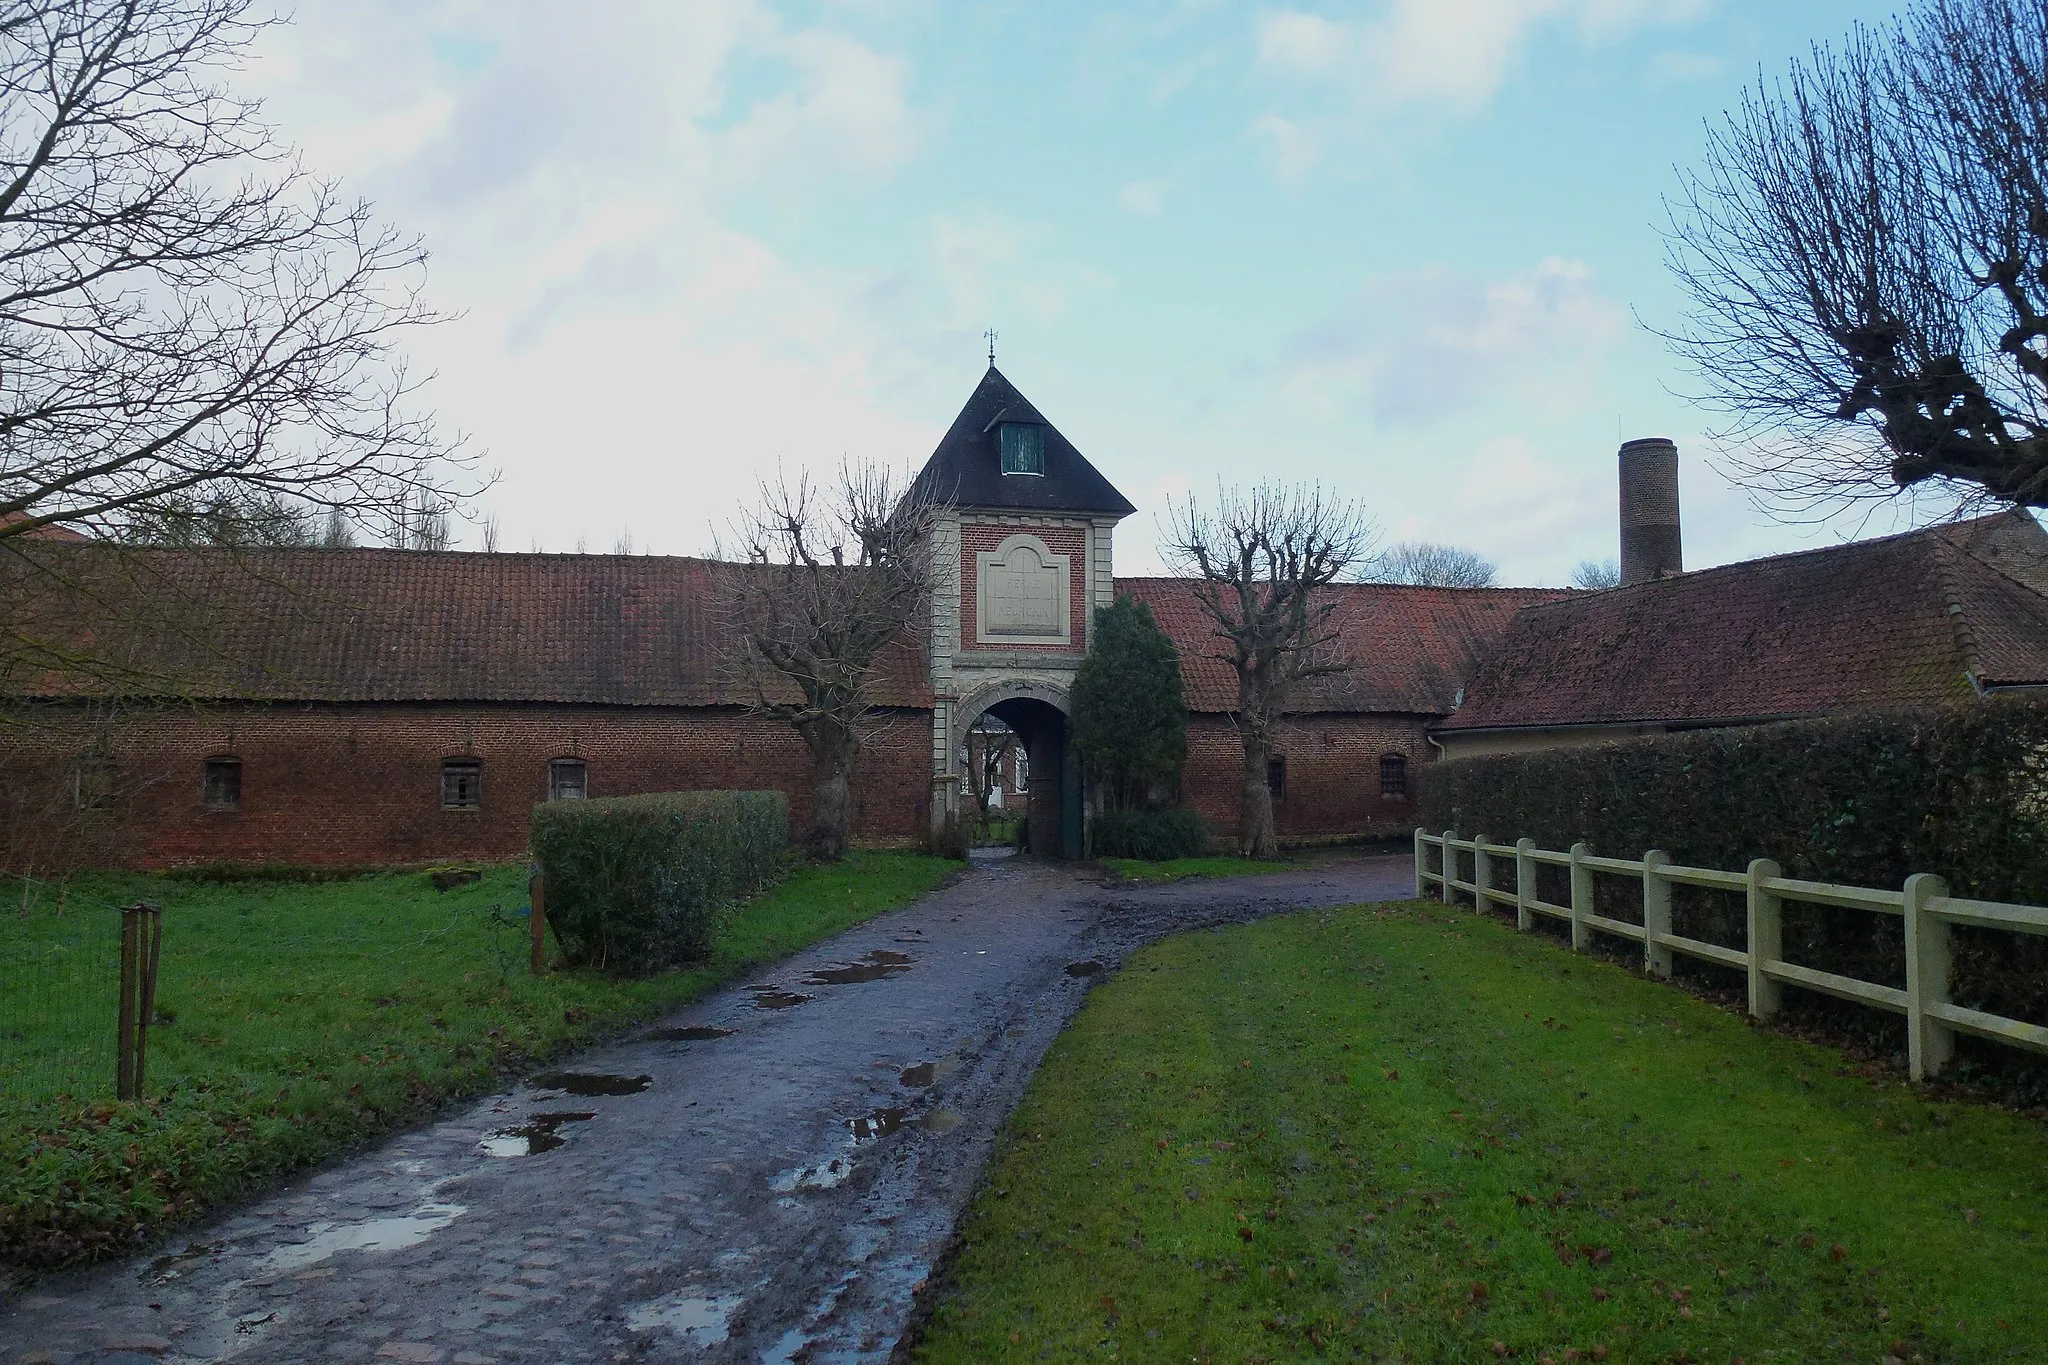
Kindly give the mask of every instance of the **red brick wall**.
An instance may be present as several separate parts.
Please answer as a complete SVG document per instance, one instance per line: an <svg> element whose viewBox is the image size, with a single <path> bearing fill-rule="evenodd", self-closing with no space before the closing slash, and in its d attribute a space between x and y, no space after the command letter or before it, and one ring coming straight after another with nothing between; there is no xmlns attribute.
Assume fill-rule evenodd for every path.
<svg viewBox="0 0 2048 1365"><path fill-rule="evenodd" d="M1283 837L1408 833L1419 771L1430 756L1424 719L1413 716L1330 714L1298 716L1287 721L1274 754L1287 760L1286 793L1275 809L1276 827ZM1238 734L1227 716L1190 716L1188 761L1183 778L1184 801L1226 835L1238 830L1243 750ZM1408 759L1408 797L1387 799L1380 794L1380 757L1399 752Z"/></svg>
<svg viewBox="0 0 2048 1365"><path fill-rule="evenodd" d="M989 648L1060 653L1078 653L1084 650L1088 617L1086 584L1089 532L1077 528L1043 526L966 524L962 526L961 601L961 648L968 650ZM978 555L995 551L1006 538L1020 533L1038 536L1052 553L1067 556L1069 571L1070 645L1005 643L986 646L978 639Z"/></svg>
<svg viewBox="0 0 2048 1365"><path fill-rule="evenodd" d="M791 728L732 708L645 708L536 705L407 705L230 706L130 716L111 730L116 794L95 860L155 867L218 861L365 864L519 858L526 848L532 806L545 798L549 759L576 756L586 761L592 798L665 790L775 788L790 795L793 834L800 832L809 808L808 753ZM930 713L889 713L854 769L855 837L868 842L905 842L922 836L929 793ZM27 752L19 739L0 758L9 787L60 781L76 741L50 740ZM483 760L482 805L478 810L444 810L439 802L441 761L459 755ZM229 754L242 761L242 801L238 811L208 811L200 801L203 760ZM0 846L21 845L17 832L1 831Z"/></svg>

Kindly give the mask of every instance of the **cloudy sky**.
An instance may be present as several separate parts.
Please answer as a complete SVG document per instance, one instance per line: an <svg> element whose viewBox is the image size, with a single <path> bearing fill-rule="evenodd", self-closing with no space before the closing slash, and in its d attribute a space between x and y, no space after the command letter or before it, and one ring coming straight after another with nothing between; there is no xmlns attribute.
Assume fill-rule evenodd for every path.
<svg viewBox="0 0 2048 1365"><path fill-rule="evenodd" d="M684 0L304 0L239 79L308 158L430 244L434 302L463 316L413 345L436 408L503 476L481 505L502 523L504 547L701 553L763 472L870 457L908 468L923 460L981 374L984 328L997 328L1000 366L1140 508L1118 537L1119 570L1145 572L1166 497L1260 477L1318 481L1366 501L1389 539L1436 538L1482 551L1515 583L1562 583L1577 560L1612 556L1617 438L1666 434L1680 441L1691 566L1839 539L1860 527L1774 524L1718 475L1689 379L1648 329L1673 321L1678 302L1662 266L1661 201L1744 82L1889 7L1824 0L1339 0L1289 4Z"/></svg>

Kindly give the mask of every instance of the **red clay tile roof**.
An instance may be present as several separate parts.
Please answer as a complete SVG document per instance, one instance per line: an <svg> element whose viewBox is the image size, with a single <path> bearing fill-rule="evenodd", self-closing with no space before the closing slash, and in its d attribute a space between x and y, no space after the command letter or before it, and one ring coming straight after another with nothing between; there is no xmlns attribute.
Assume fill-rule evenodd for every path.
<svg viewBox="0 0 2048 1365"><path fill-rule="evenodd" d="M68 620L92 640L92 653L127 660L137 676L159 678L165 693L213 699L365 701L502 701L653 705L744 703L748 690L724 674L716 648L711 564L676 557L343 550L119 550L104 546L42 546L35 555L60 569L73 585L52 607L45 588L22 595L45 597L42 620ZM929 707L930 689L918 652L907 644L893 659L875 699L882 705ZM75 695L106 690L97 684L48 675L11 684L15 695Z"/></svg>
<svg viewBox="0 0 2048 1365"><path fill-rule="evenodd" d="M1561 589L1450 589L1355 583L1329 589L1340 602L1336 616L1352 667L1343 673L1304 682L1292 702L1293 709L1304 712L1348 711L1448 715L1476 666L1522 608L1568 595ZM1186 701L1192 711L1218 713L1236 708L1236 677L1231 664L1213 656L1224 648L1200 606L1189 579L1118 578L1115 589L1147 604L1180 651Z"/></svg>
<svg viewBox="0 0 2048 1365"><path fill-rule="evenodd" d="M1819 714L1862 707L1931 702L1971 695L1971 676L1987 686L2048 683L2048 598L2013 576L2031 554L2048 567L2048 536L2003 514L1946 527L1708 569L1532 607L1517 618L1473 681L1464 705L1440 727L1446 731L1636 722L1722 723Z"/></svg>

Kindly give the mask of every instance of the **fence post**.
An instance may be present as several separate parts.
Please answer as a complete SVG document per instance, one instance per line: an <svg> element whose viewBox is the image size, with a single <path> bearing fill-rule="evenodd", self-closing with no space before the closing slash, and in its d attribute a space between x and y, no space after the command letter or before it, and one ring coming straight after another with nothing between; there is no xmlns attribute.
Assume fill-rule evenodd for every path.
<svg viewBox="0 0 2048 1365"><path fill-rule="evenodd" d="M1485 912L1489 906L1487 893L1492 884L1492 860L1486 849L1489 837L1482 833L1475 836L1473 883L1475 887L1474 898L1475 911Z"/></svg>
<svg viewBox="0 0 2048 1365"><path fill-rule="evenodd" d="M1949 924L1932 912L1931 902L1949 895L1946 882L1937 875L1923 873L1910 875L1904 885L1904 905L1908 1010L1909 1065L1911 1077L1915 1082L1938 1075L1954 1053L1955 1031L1927 1015L1929 1005L1948 1004L1952 960Z"/></svg>
<svg viewBox="0 0 2048 1365"><path fill-rule="evenodd" d="M1652 849L1643 854L1643 910L1645 970L1652 975L1667 978L1672 975L1673 962L1670 948L1659 943L1659 938L1672 933L1671 882L1662 875L1662 869L1672 861L1664 850Z"/></svg>
<svg viewBox="0 0 2048 1365"><path fill-rule="evenodd" d="M1782 959L1782 898L1764 889L1762 882L1781 876L1780 866L1771 859L1756 859L1749 864L1747 875L1748 986L1750 1014L1758 1018L1770 1018L1779 1011L1782 993L1780 985L1766 974L1765 967Z"/></svg>
<svg viewBox="0 0 2048 1365"><path fill-rule="evenodd" d="M123 1101L135 1099L135 1006L140 974L139 953L139 906L130 905L121 909L120 971L117 1019L117 1061L116 1098Z"/></svg>
<svg viewBox="0 0 2048 1365"><path fill-rule="evenodd" d="M1418 826L1414 832L1414 899L1419 900L1424 898L1426 887L1426 836L1422 827Z"/></svg>
<svg viewBox="0 0 2048 1365"><path fill-rule="evenodd" d="M1584 859L1592 853L1590 846L1583 842L1572 844L1570 851L1571 943L1574 951L1584 951L1590 939L1590 930L1584 922L1586 916L1594 912L1594 891L1592 870L1584 864Z"/></svg>
<svg viewBox="0 0 2048 1365"><path fill-rule="evenodd" d="M1455 830L1446 829L1443 833L1442 860L1443 882L1441 888L1443 902L1447 905L1455 904L1452 882L1455 878L1456 862L1456 854L1452 845L1457 836Z"/></svg>
<svg viewBox="0 0 2048 1365"><path fill-rule="evenodd" d="M544 934L546 923L545 896L545 877L537 869L531 876L529 880L531 945L530 970L536 976L546 974L546 954Z"/></svg>
<svg viewBox="0 0 2048 1365"><path fill-rule="evenodd" d="M1529 903L1536 898L1536 866L1532 855L1536 848L1534 838L1524 837L1516 841L1516 910L1518 931L1527 932L1532 928L1533 913Z"/></svg>

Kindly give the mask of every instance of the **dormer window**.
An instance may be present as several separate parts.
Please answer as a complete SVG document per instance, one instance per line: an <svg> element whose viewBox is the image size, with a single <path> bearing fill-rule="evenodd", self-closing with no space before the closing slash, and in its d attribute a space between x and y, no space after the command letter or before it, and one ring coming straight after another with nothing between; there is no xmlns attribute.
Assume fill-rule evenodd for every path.
<svg viewBox="0 0 2048 1365"><path fill-rule="evenodd" d="M1005 422L1000 427L1002 473L1006 475L1015 474L1044 475L1043 428L1035 423Z"/></svg>

